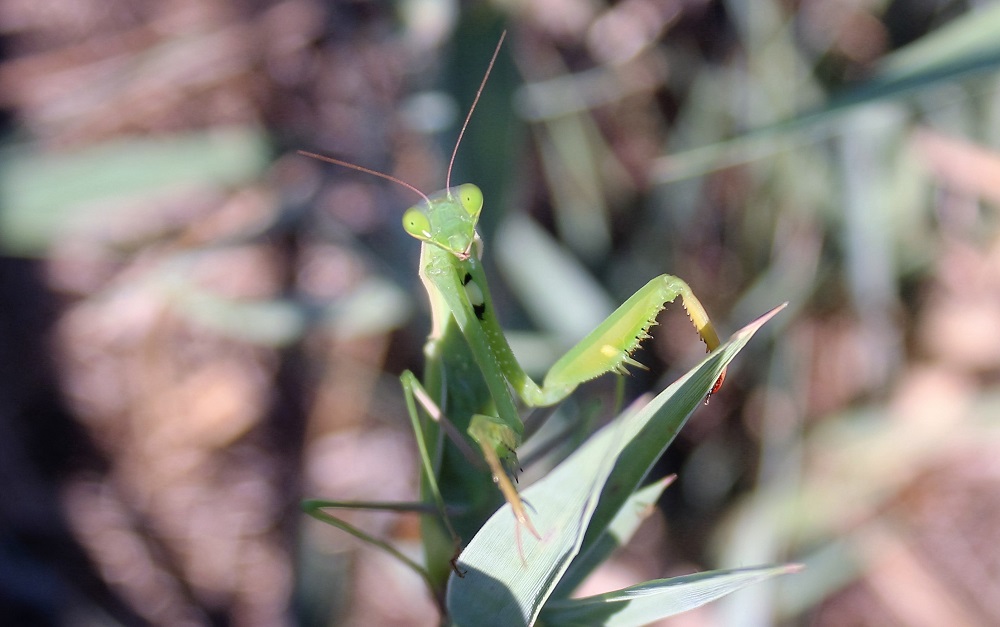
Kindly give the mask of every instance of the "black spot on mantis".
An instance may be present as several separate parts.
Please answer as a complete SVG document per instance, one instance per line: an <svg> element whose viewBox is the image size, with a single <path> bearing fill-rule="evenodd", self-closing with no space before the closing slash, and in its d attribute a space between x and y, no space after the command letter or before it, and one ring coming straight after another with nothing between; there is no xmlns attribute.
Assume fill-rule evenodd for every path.
<svg viewBox="0 0 1000 627"><path fill-rule="evenodd" d="M475 315L481 323L484 319L486 309L485 300L482 289L477 285L469 273L465 273L463 280L463 284L465 287L467 297Z"/></svg>

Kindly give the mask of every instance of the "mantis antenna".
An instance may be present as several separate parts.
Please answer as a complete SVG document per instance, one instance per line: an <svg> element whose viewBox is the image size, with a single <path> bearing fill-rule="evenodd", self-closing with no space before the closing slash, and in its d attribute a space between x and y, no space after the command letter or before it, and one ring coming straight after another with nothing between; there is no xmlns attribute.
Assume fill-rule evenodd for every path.
<svg viewBox="0 0 1000 627"><path fill-rule="evenodd" d="M506 36L507 31L503 30L485 73L477 90L471 107L464 120L450 158L446 178L445 190L450 190L450 183L453 166L460 146L466 130L487 82ZM430 200L426 194L412 185L394 176L355 164L304 150L297 150L298 154L375 176L398 184L414 192L429 204Z"/></svg>
<svg viewBox="0 0 1000 627"><path fill-rule="evenodd" d="M428 196L414 186L400 179L385 173L351 163L326 156L302 150L298 150L296 153L336 165L379 177L390 181L400 185L418 194L425 202L430 203Z"/></svg>
<svg viewBox="0 0 1000 627"><path fill-rule="evenodd" d="M452 153L449 163L446 178L446 184L445 189L449 191L451 187L450 183L453 166L460 145L467 127L473 114L493 68L506 35L506 30L504 30L501 35L482 80L477 90L471 107L463 123Z"/></svg>

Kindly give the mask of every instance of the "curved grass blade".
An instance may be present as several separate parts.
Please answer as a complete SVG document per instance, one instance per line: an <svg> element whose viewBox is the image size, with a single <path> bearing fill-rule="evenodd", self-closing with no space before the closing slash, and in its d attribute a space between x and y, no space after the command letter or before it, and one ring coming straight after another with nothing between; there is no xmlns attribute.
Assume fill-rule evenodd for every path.
<svg viewBox="0 0 1000 627"><path fill-rule="evenodd" d="M601 625L605 627L628 627L646 624L693 609L750 585L781 575L799 571L802 567L796 564L779 566L712 571L667 579L654 580L612 592L580 599L557 600L547 604L540 617L548 625Z"/></svg>
<svg viewBox="0 0 1000 627"><path fill-rule="evenodd" d="M828 136L837 130L833 124L844 114L858 107L886 100L904 98L922 90L984 74L997 72L1000 67L1000 49L995 34L1000 31L1000 5L993 5L961 16L945 26L900 49L881 60L878 70L870 80L844 88L814 110L804 112L792 118L751 130L737 137L663 156L656 161L653 168L653 178L660 184L703 175L711 171L751 161L800 144L811 143Z"/></svg>

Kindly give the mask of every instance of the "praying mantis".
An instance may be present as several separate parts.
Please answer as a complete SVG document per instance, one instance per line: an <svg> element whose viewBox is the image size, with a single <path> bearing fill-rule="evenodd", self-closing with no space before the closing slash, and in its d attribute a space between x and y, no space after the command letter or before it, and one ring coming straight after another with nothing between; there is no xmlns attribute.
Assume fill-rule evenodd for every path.
<svg viewBox="0 0 1000 627"><path fill-rule="evenodd" d="M627 366L642 367L631 356L645 338L662 308L679 297L693 325L710 351L721 342L702 304L683 280L666 274L653 278L554 364L539 385L521 368L499 323L483 267L484 244L475 228L485 203L481 190L471 183L451 186L451 173L461 141L503 42L502 35L454 146L447 172L445 190L429 195L393 176L326 156L300 151L304 155L391 181L412 191L422 200L402 213L403 230L421 242L419 274L430 304L431 330L424 347L425 363L422 381L408 370L400 378L421 457L423 492L431 498L433 509L421 503L419 509L438 513L436 518L425 517L423 528L427 567L421 566L388 544L372 537L325 512L329 508L357 507L396 510L406 509L400 504L352 503L313 500L302 504L308 513L381 547L414 568L439 596L461 538L469 538L498 506L500 494L509 505L519 527L541 542L546 529L538 530L512 479L517 469L516 451L525 433L518 405L530 408L553 406L567 398L580 384L607 373L627 374ZM717 392L726 374L723 369L711 392Z"/></svg>

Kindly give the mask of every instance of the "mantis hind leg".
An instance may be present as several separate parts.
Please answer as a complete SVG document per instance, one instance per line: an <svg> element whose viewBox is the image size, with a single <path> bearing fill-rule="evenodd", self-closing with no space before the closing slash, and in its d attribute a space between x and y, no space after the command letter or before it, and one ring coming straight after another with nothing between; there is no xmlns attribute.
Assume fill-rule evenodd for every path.
<svg viewBox="0 0 1000 627"><path fill-rule="evenodd" d="M458 553L461 547L461 540L451 524L445 504L437 484L435 471L426 442L425 433L417 408L418 401L433 420L442 424L445 429L457 430L443 417L441 412L411 372L407 371L400 378L421 461L422 468L426 476L433 503L395 503L360 501L341 501L312 499L301 502L301 509L310 516L352 535L359 539L388 553L415 572L425 581L433 596L444 613L443 599L439 595L434 575L426 568L387 542L371 535L352 524L326 511L334 509L373 510L401 512L418 512L422 514L438 514L455 547L454 557L451 561L453 570L461 577L465 574L457 566ZM473 453L470 447L466 446L469 455Z"/></svg>
<svg viewBox="0 0 1000 627"><path fill-rule="evenodd" d="M435 585L432 578L427 569L414 561L394 546L369 534L352 524L325 511L331 509L374 510L402 512L410 512L415 511L426 513L426 507L421 503L394 503L337 501L314 499L302 501L301 507L304 512L313 518L337 528L371 545L383 550L397 559L419 575L426 583L434 596Z"/></svg>
<svg viewBox="0 0 1000 627"><path fill-rule="evenodd" d="M425 436L424 428L420 420L417 404L419 402L431 419L440 424L444 431L455 431L454 425L449 422L441 410L431 398L412 372L407 369L400 377L408 412L417 443L422 468L427 480L427 486L442 522L457 549L461 546L461 540L451 523L446 506L437 482L437 469L431 459ZM461 436L455 437L455 433L448 433L457 442L462 442ZM471 453L466 450L466 456Z"/></svg>

